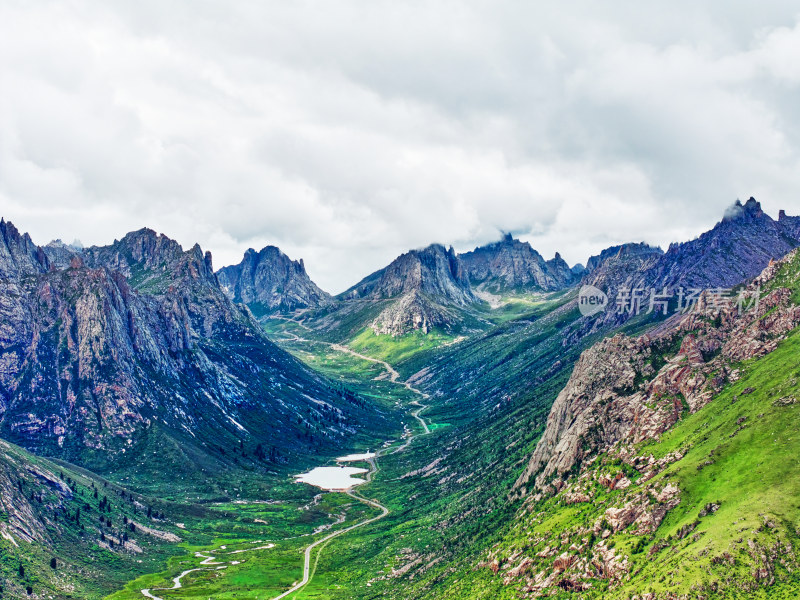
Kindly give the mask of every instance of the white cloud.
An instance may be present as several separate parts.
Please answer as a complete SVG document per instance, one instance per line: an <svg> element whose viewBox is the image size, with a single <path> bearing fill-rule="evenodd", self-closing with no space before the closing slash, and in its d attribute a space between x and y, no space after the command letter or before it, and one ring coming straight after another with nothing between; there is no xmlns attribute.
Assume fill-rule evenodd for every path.
<svg viewBox="0 0 800 600"><path fill-rule="evenodd" d="M780 208L800 214L800 116L795 102L799 80L800 25L792 2L766 2L754 7L715 3L618 3L612 8L585 0L571 6L521 2L344 0L328 2L192 2L4 2L0 8L0 210L41 243L56 237L100 244L146 225L213 251L217 266L237 261L246 247L277 244L295 258L303 257L312 276L325 288L338 292L407 249L436 241L466 249L497 237L499 229L517 232L550 258L556 250L574 263L612 243L643 240L661 245L693 236L712 225L737 196L755 195L773 215Z"/></svg>

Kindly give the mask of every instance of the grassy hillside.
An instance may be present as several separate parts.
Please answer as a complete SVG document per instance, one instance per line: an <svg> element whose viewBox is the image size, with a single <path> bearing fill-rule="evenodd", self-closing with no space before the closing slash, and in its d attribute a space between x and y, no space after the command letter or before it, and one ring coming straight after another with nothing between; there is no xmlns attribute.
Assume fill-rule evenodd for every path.
<svg viewBox="0 0 800 600"><path fill-rule="evenodd" d="M547 569L564 553L575 557L600 541L612 527L606 523L608 509L624 506L642 494L662 490L669 484L678 487L680 500L653 534L637 535L628 528L613 534L602 541L626 566L617 582L599 576L583 594L585 598L628 598L633 593L652 592L659 598L688 594L692 596L720 591L716 598L794 598L799 588L796 554L800 548L800 506L797 501L800 490L800 405L796 400L800 394L800 332L795 331L775 352L740 365L743 376L697 413L689 415L659 440L641 443L635 453L671 463L655 477L647 481L613 455L602 454L581 477L592 485L592 502L572 502L565 492L526 507L501 542L486 555L483 569L475 573L476 585L488 589L509 590L510 598L528 584L508 573L521 564L520 556L535 558L522 572ZM624 490L610 490L599 483L620 473L633 484ZM598 537L588 540L579 531L600 524Z"/></svg>
<svg viewBox="0 0 800 600"><path fill-rule="evenodd" d="M84 599L101 598L138 574L151 571L177 551L174 543L182 532L174 523L184 519L184 509L174 504L132 493L84 470L36 457L6 442L0 442L0 583L3 599L28 597L28 588L34 598Z"/></svg>

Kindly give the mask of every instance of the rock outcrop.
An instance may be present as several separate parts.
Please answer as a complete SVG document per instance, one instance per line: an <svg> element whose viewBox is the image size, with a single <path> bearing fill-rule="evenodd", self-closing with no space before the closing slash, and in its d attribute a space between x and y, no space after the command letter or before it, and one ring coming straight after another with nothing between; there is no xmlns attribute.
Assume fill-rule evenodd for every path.
<svg viewBox="0 0 800 600"><path fill-rule="evenodd" d="M331 297L314 283L307 274L302 259L294 262L275 246L268 246L257 252L252 249L247 250L239 264L222 268L217 273L221 285L230 298L237 302L245 303L257 316L279 312L290 312L300 308L314 308L331 302Z"/></svg>
<svg viewBox="0 0 800 600"><path fill-rule="evenodd" d="M66 252L52 261L9 223L3 223L0 241L0 266L4 278L0 287L0 432L5 438L33 451L100 468L127 454L129 458L140 441L163 435L201 453L224 454L223 446L241 441L274 446L287 454L311 446L337 445L364 415L361 400L342 392L271 343L247 309L233 303L222 290L213 271L211 256L195 246L185 252L177 242L147 229L132 233L109 246L76 249L66 266Z"/></svg>
<svg viewBox="0 0 800 600"><path fill-rule="evenodd" d="M505 291L554 291L562 289L577 281L577 276L557 252L553 259L547 261L528 243L513 238L510 234L506 234L502 240L459 255L471 284L479 289L495 293Z"/></svg>
<svg viewBox="0 0 800 600"><path fill-rule="evenodd" d="M526 469L515 484L516 489L524 491L532 482L535 490L550 491L562 489L565 477L593 456L611 449L620 442L633 443L657 437L676 423L684 411L695 412L709 402L733 376L734 364L773 351L781 337L800 324L800 308L792 302L789 290L777 287L744 313L733 301L721 306L706 293L691 312L676 315L648 334L634 338L619 334L601 341L582 354L568 383L556 399L547 421L547 427ZM746 294L752 298L770 282L779 267L794 258L794 252L781 261L772 263L750 286Z"/></svg>
<svg viewBox="0 0 800 600"><path fill-rule="evenodd" d="M446 250L442 245L435 244L421 250L413 250L400 256L385 268L369 276L342 294L340 299L350 302L364 301L371 303L381 303L385 305L380 314L372 321L371 326L376 333L396 335L417 329L427 333L434 327L449 327L460 321L456 309L465 309L480 301L472 290L463 264L452 248Z"/></svg>

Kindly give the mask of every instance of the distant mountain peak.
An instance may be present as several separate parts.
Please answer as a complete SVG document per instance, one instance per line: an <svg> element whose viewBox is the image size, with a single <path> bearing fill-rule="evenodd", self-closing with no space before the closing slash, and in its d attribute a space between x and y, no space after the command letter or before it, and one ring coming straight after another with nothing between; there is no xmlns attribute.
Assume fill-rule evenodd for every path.
<svg viewBox="0 0 800 600"><path fill-rule="evenodd" d="M421 330L426 333L436 326L449 327L460 319L453 308L465 308L480 302L471 287L464 265L452 247L446 248L441 244L436 243L423 248L409 251L399 256L386 267L368 276L340 296L343 300L363 300L377 302L388 300L392 301L371 324L374 332L396 335L413 330Z"/></svg>
<svg viewBox="0 0 800 600"><path fill-rule="evenodd" d="M738 200L726 210L724 218L710 230L691 241L671 244L665 253L644 243L610 247L588 261L584 282L600 287L612 297L621 289L679 288L696 289L731 288L757 275L773 260L778 259L800 244L800 218L783 215L778 222L762 211L760 203L751 197L744 203ZM605 318L615 318L613 311L605 314Z"/></svg>
<svg viewBox="0 0 800 600"><path fill-rule="evenodd" d="M762 210L761 205L754 197L750 197L743 205L739 199L725 211L723 218L723 222L728 222L740 219L756 219L766 216L771 220Z"/></svg>
<svg viewBox="0 0 800 600"><path fill-rule="evenodd" d="M475 249L459 256L465 267L471 284L480 289L494 293L506 290L554 291L571 285L575 279L572 271L558 252L553 259L547 261L528 243L515 238L509 233L505 233L501 240Z"/></svg>
<svg viewBox="0 0 800 600"><path fill-rule="evenodd" d="M220 283L228 295L235 301L245 303L257 314L262 314L294 310L298 308L315 307L328 303L331 297L316 285L307 274L303 260L293 261L276 246L268 245L258 251L250 247L244 254L240 264L224 267L217 272Z"/></svg>
<svg viewBox="0 0 800 600"><path fill-rule="evenodd" d="M446 248L441 244L435 243L424 248L411 250L399 256L386 267L372 274L345 292L342 296L349 298L389 299L399 297L414 291L422 292L434 300L446 304L466 305L478 302L470 287L463 264L452 247Z"/></svg>

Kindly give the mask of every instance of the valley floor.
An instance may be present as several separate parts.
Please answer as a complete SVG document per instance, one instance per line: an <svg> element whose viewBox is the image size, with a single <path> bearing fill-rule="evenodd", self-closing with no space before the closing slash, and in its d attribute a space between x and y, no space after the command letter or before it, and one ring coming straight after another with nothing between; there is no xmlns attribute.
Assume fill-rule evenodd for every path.
<svg viewBox="0 0 800 600"><path fill-rule="evenodd" d="M200 546L184 545L185 554L171 559L167 569L161 573L144 576L128 584L125 589L109 596L107 600L131 600L142 597L158 600L178 598L245 598L262 599L346 597L350 583L327 571L329 564L338 562L337 558L328 558L341 550L338 537L350 537L390 515L392 508L371 497L373 479L380 476L382 463L396 460L398 454L406 451L418 436L430 434L432 429L422 414L427 407L424 403L424 394L400 378L400 374L386 361L371 357L339 344L307 339L292 331L286 331L283 341L291 351L329 376L345 378L365 394L388 394L393 398L395 409L407 413L405 430L396 440L384 443L375 458L364 461L369 470L366 484L348 491L314 492L311 499L256 498L211 507L219 513L218 536L211 544ZM238 524L244 522L258 524L243 535ZM281 529L295 534L284 537L276 535ZM361 587L370 587L369 582L361 582ZM351 552L353 545L349 540L347 545Z"/></svg>

